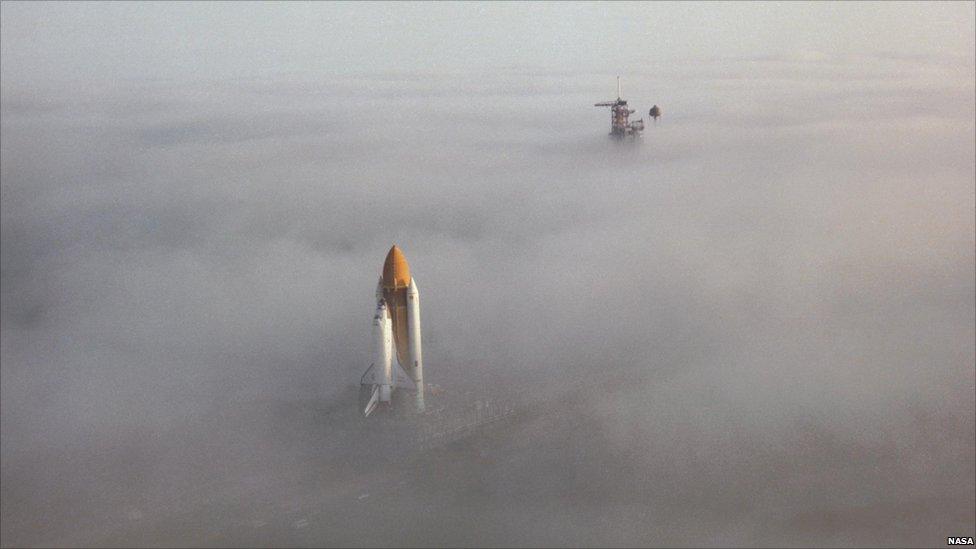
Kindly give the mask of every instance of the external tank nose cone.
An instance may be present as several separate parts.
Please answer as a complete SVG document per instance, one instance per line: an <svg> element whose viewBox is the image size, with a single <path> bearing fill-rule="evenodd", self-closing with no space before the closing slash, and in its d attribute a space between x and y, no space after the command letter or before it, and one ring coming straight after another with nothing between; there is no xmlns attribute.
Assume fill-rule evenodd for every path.
<svg viewBox="0 0 976 549"><path fill-rule="evenodd" d="M395 244L389 251L384 263L383 270L383 287L389 289L404 288L410 285L411 278L409 266L404 256L398 247Z"/></svg>

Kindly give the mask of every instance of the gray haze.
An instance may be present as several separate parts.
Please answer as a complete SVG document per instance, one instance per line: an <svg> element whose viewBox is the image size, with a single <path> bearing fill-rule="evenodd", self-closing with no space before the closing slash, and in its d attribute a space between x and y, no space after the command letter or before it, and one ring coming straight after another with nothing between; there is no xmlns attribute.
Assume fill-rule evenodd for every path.
<svg viewBox="0 0 976 549"><path fill-rule="evenodd" d="M0 270L0 487L2 545L942 545L947 535L973 535L976 510L974 375L976 327L973 4L396 4L2 4ZM368 365L373 291L385 253L394 242L403 249L422 292L427 379L455 391L477 386L535 398L553 411L495 431L471 449L376 461L376 448L344 443L369 423L335 426L328 413L350 405L342 396ZM618 72L628 100L643 113L656 102L665 115L636 147L607 141L608 113L591 105L612 98ZM359 479L403 476L414 486L407 494L359 500ZM582 394L563 392L584 378L609 383Z"/></svg>

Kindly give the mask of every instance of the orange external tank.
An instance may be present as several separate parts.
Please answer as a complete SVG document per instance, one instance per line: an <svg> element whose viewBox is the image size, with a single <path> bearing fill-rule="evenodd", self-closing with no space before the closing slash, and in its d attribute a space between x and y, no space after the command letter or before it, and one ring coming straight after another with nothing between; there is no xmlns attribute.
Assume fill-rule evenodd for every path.
<svg viewBox="0 0 976 549"><path fill-rule="evenodd" d="M412 280L408 263L400 249L395 244L387 254L383 267L382 281L383 295L389 309L389 313L392 320L392 329L398 362L406 369L409 369L409 356L407 308L407 290Z"/></svg>

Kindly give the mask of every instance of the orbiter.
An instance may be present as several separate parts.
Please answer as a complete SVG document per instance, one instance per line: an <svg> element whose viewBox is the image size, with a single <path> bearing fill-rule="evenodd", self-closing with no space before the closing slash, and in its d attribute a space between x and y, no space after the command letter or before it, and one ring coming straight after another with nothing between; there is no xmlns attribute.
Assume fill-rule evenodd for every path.
<svg viewBox="0 0 976 549"><path fill-rule="evenodd" d="M368 416L382 403L389 405L398 386L413 385L415 390L415 403L418 411L424 411L424 391L419 292L415 281L411 275L408 263L399 248L394 245L387 255L376 291L377 307L372 323L373 361L361 378L361 391L364 415ZM400 367L393 368L394 354Z"/></svg>

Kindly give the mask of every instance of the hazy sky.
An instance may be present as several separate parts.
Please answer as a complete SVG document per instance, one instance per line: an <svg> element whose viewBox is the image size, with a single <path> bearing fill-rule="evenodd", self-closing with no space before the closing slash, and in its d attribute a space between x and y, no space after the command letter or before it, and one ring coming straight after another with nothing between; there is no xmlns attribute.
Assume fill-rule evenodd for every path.
<svg viewBox="0 0 976 549"><path fill-rule="evenodd" d="M973 530L976 326L974 3L432 4L3 3L0 9L0 521L3 545L293 545L352 544L527 545L935 545ZM450 453L402 499L358 498L358 480L401 471L367 469L376 448L335 432L371 428L362 422L342 425L321 410L352 409L342 396L367 366L376 277L391 244L402 247L422 292L426 379L458 393L474 387L535 396L556 413L498 431L489 447L467 456ZM657 103L665 113L637 145L608 141L608 111L592 104L612 98L617 73L638 117ZM568 402L555 397L572 382L594 379L613 389ZM364 537L363 517L381 517Z"/></svg>
<svg viewBox="0 0 976 549"><path fill-rule="evenodd" d="M245 3L42 3L7 2L2 5L4 80L28 83L53 80L110 81L143 78L184 78L243 77L304 70L320 74L398 70L433 71L515 66L563 70L641 67L653 62L690 62L702 58L808 54L974 55L974 7L972 2L674 3Z"/></svg>

